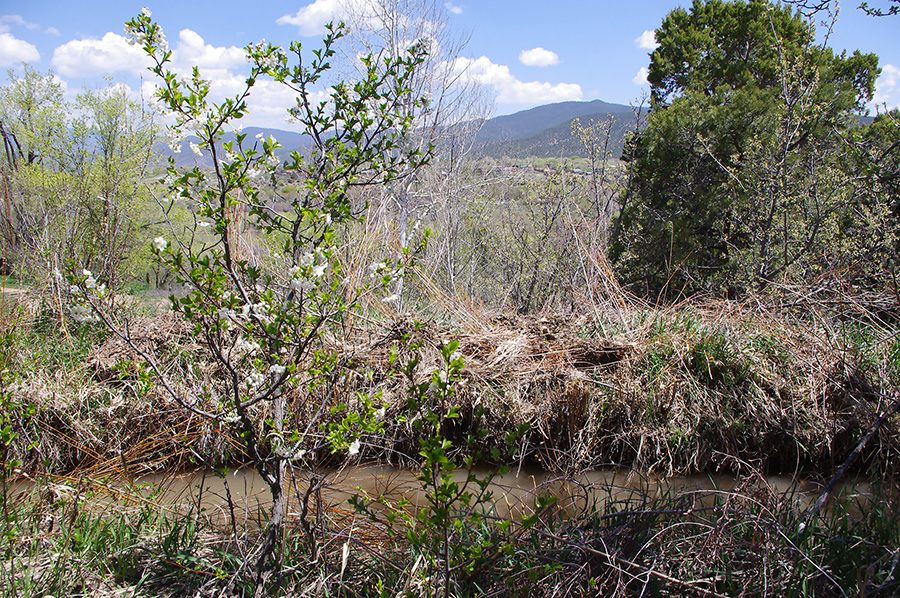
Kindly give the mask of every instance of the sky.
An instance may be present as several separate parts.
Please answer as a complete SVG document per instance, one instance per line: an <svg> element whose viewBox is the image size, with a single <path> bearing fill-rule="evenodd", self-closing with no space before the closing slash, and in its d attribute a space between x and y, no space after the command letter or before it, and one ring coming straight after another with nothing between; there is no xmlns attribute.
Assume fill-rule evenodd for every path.
<svg viewBox="0 0 900 598"><path fill-rule="evenodd" d="M153 75L146 70L147 60L138 48L127 43L123 23L146 6L167 35L176 71L185 72L196 63L204 76L214 81L212 96L237 93L248 70L242 47L263 40L285 46L295 39L311 49L319 46L324 23L342 18L342 3L370 0L267 0L260 2L189 0L83 0L78 2L49 0L0 0L0 68L21 72L23 61L42 73L52 70L72 99L81 89L106 85L107 78L130 89L136 97L152 95ZM637 103L649 88L644 77L654 43L653 31L669 11L689 2L673 0L451 0L430 0L444 13L452 30L468 40L458 59L458 67L494 101L491 114L497 116L553 102L601 100L621 104ZM844 3L828 42L833 49L877 53L883 70L871 110L900 107L900 16L881 18L866 16L853 1ZM285 129L285 109L294 103L291 94L272 82L255 87L251 100L251 115L244 124ZM886 0L873 0L869 5L887 4Z"/></svg>

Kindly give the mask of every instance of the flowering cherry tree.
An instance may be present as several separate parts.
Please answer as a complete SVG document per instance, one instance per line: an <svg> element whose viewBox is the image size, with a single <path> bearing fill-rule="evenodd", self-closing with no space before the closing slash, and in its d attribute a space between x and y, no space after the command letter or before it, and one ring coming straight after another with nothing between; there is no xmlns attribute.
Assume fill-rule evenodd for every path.
<svg viewBox="0 0 900 598"><path fill-rule="evenodd" d="M420 102L407 85L425 55L417 45L406 54L376 63L370 56L361 59L368 70L359 82L334 84L327 101L313 103L313 88L327 72L341 29L331 28L308 64L296 41L288 50L263 42L245 47L251 70L241 93L217 103L209 98L210 84L195 67L188 78L169 70L171 55L163 31L146 8L125 25L128 36L150 56L160 84L157 99L174 121L171 144L179 149L188 135L197 138L188 145L196 155L212 157L211 168L178 169L170 158L165 181L169 201L189 201L201 222L209 223L211 241L160 236L152 240L152 250L187 291L172 299L174 308L193 324L198 339L218 367L220 383L205 397L187 397L177 392L154 357L132 343L173 398L191 411L228 424L250 462L269 487L273 500L271 515L253 564L256 593L262 595L277 561L276 550L286 506L285 477L287 463L301 463L311 452L324 447L354 455L362 449L358 433L378 430L379 410L369 401L361 401L362 412L325 428L318 420L331 406L334 385L340 373L337 359L320 341L326 330L341 322L354 305L359 293L345 288L340 264L335 260L334 231L352 218L350 195L354 187L386 183L420 167L429 156L420 149L410 152L401 142L413 125L407 106ZM313 145L308 156L293 151L285 164L275 155L281 144L271 137L248 138L235 123L248 113L247 99L260 78L269 78L296 91L296 104L287 111ZM295 172L304 183L288 209L277 209L260 191L282 170ZM235 218L244 215L261 247L279 247L247 255L240 249ZM96 308L90 273L72 277L82 296ZM308 401L303 412L314 414L298 425L287 391ZM398 271L399 267L380 263L377 274ZM115 329L113 319L96 309L99 316ZM127 328L115 330L129 341ZM224 141L228 132L234 133L233 141Z"/></svg>

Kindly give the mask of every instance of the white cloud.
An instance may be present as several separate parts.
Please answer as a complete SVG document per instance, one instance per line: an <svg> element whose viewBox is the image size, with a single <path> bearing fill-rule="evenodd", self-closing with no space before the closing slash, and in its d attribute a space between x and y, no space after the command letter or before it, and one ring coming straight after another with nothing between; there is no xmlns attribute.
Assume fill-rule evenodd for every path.
<svg viewBox="0 0 900 598"><path fill-rule="evenodd" d="M62 75L73 77L87 77L123 71L134 73L143 73L151 61L138 46L129 44L123 36L108 32L100 39L73 40L57 47L54 52L52 63ZM190 29L179 31L179 40L173 49L171 69L181 74L189 74L192 66L200 67L202 76L212 79L222 76L228 77L231 69L247 65L244 50L235 46L215 47L205 43L202 37Z"/></svg>
<svg viewBox="0 0 900 598"><path fill-rule="evenodd" d="M48 34L52 35L57 36L61 35L61 33L57 28L53 27L49 27L44 31Z"/></svg>
<svg viewBox="0 0 900 598"><path fill-rule="evenodd" d="M257 126L288 130L297 130L297 125L287 123L287 109L296 105L296 99L300 96L284 85L270 80L256 82L248 101L249 114L247 118L242 120L246 126ZM309 94L308 100L314 105L322 101L328 100L328 91L316 91Z"/></svg>
<svg viewBox="0 0 900 598"><path fill-rule="evenodd" d="M351 21L362 24L373 29L383 27L381 15L384 11L382 4L384 0L314 0L313 2L299 9L296 13L283 15L275 21L279 24L287 24L297 26L300 36L318 36L324 33L326 24L343 20L352 25ZM410 22L423 22L421 15L412 14L400 16L401 22L397 23L400 27L408 27ZM452 12L461 9L448 3L446 7Z"/></svg>
<svg viewBox="0 0 900 598"><path fill-rule="evenodd" d="M0 67L10 67L22 62L35 62L40 60L40 54L35 46L8 33L0 33Z"/></svg>
<svg viewBox="0 0 900 598"><path fill-rule="evenodd" d="M461 74L462 78L493 87L497 93L497 102L505 104L518 104L539 105L539 104L582 99L583 93L581 87L577 84L560 83L555 85L547 82L524 82L519 80L512 74L507 66L494 64L487 57L483 56L477 59L457 58L454 63L454 69Z"/></svg>
<svg viewBox="0 0 900 598"><path fill-rule="evenodd" d="M450 12L458 15L463 13L463 8L450 2L445 3L445 8Z"/></svg>
<svg viewBox="0 0 900 598"><path fill-rule="evenodd" d="M179 41L174 49L172 58L175 69L181 72L189 72L193 66L199 67L204 77L210 77L220 72L247 65L246 54L244 50L235 46L223 47L215 47L206 43L200 35L189 29L184 29L179 32Z"/></svg>
<svg viewBox="0 0 900 598"><path fill-rule="evenodd" d="M88 77L122 71L137 73L143 71L150 62L140 47L130 45L123 36L108 32L100 39L91 39L73 40L59 46L54 51L52 63L61 75L73 77Z"/></svg>
<svg viewBox="0 0 900 598"><path fill-rule="evenodd" d="M310 4L301 8L293 15L284 15L276 20L277 24L288 24L297 26L301 36L312 36L324 33L326 23L339 19L347 13L345 4L340 0L315 0Z"/></svg>
<svg viewBox="0 0 900 598"><path fill-rule="evenodd" d="M648 77L649 71L647 67L642 67L635 76L632 80L633 84L640 86L648 84Z"/></svg>
<svg viewBox="0 0 900 598"><path fill-rule="evenodd" d="M655 31L651 30L645 30L641 35L634 40L636 47L651 50L655 50L658 45L655 38Z"/></svg>
<svg viewBox="0 0 900 598"><path fill-rule="evenodd" d="M0 32L6 32L10 31L10 23L30 30L34 30L40 28L37 24L25 21L24 18L19 15L11 15L6 15L0 16Z"/></svg>
<svg viewBox="0 0 900 598"><path fill-rule="evenodd" d="M887 105L888 109L900 107L900 68L891 64L886 64L882 66L882 72L876 81L876 92L872 101L878 106Z"/></svg>
<svg viewBox="0 0 900 598"><path fill-rule="evenodd" d="M519 59L521 63L527 66L533 66L542 67L559 64L559 58L556 53L545 49L541 47L537 47L529 50L523 50L519 55Z"/></svg>

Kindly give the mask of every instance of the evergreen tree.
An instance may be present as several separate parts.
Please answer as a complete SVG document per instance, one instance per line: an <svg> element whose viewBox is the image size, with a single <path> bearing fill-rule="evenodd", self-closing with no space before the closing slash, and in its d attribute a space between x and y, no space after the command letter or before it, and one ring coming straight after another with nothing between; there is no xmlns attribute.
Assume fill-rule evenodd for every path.
<svg viewBox="0 0 900 598"><path fill-rule="evenodd" d="M648 79L651 84L651 112L646 129L630 140L625 156L632 171L612 255L625 282L637 290L668 295L760 287L788 275L808 275L830 264L829 245L840 232L841 217L850 204L851 176L843 166L844 134L859 122L859 114L872 96L879 71L877 56L857 53L836 55L830 48L814 46L815 28L788 7L761 0L739 1L695 0L691 8L671 11L655 34L660 46L652 53Z"/></svg>

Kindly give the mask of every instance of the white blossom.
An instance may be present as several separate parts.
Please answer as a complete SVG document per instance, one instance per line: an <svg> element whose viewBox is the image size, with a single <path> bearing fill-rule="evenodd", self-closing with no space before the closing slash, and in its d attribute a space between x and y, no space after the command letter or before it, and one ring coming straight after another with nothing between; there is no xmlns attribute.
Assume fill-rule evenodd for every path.
<svg viewBox="0 0 900 598"><path fill-rule="evenodd" d="M99 318L94 314L90 307L83 305L74 305L70 307L70 315L76 322L83 323L99 322Z"/></svg>
<svg viewBox="0 0 900 598"><path fill-rule="evenodd" d="M315 283L307 278L293 279L290 284L291 288L296 292L308 292L315 288Z"/></svg>
<svg viewBox="0 0 900 598"><path fill-rule="evenodd" d="M178 129L173 128L169 130L170 132L170 137L168 141L168 144L171 150L175 153L180 153L182 148L182 144L184 140L185 136L184 132Z"/></svg>
<svg viewBox="0 0 900 598"><path fill-rule="evenodd" d="M399 302L398 301L400 300L400 295L395 293L384 298L382 300L383 303L389 303L387 304Z"/></svg>
<svg viewBox="0 0 900 598"><path fill-rule="evenodd" d="M253 372L247 377L246 382L251 391L256 389L263 383L265 379L264 375L258 372Z"/></svg>
<svg viewBox="0 0 900 598"><path fill-rule="evenodd" d="M360 451L361 443L359 437L350 444L348 451L348 456L353 456L357 455Z"/></svg>
<svg viewBox="0 0 900 598"><path fill-rule="evenodd" d="M188 142L191 150L196 156L201 157L203 155L200 147L196 144L192 142Z"/></svg>
<svg viewBox="0 0 900 598"><path fill-rule="evenodd" d="M277 377L281 376L287 369L283 366L275 364L270 366L268 372L274 376Z"/></svg>
<svg viewBox="0 0 900 598"><path fill-rule="evenodd" d="M261 349L260 345L254 341L249 341L243 337L239 337L235 344L235 349L239 352L245 352L251 354L259 352Z"/></svg>
<svg viewBox="0 0 900 598"><path fill-rule="evenodd" d="M264 302L260 302L251 306L251 311L254 317L260 322L264 324L270 324L273 320L273 318L269 312L269 307Z"/></svg>
<svg viewBox="0 0 900 598"><path fill-rule="evenodd" d="M386 267L386 262L374 262L369 266L370 274L372 278L376 277L380 271Z"/></svg>
<svg viewBox="0 0 900 598"><path fill-rule="evenodd" d="M317 278L323 276L327 267L327 264L322 264L315 266L312 270L312 276Z"/></svg>
<svg viewBox="0 0 900 598"><path fill-rule="evenodd" d="M148 18L152 16L152 14L149 8L147 7L141 7L141 12L144 16Z"/></svg>
<svg viewBox="0 0 900 598"><path fill-rule="evenodd" d="M220 320L229 321L234 320L236 315L234 310L227 308L223 307L218 310L217 314Z"/></svg>
<svg viewBox="0 0 900 598"><path fill-rule="evenodd" d="M163 236L159 236L153 239L153 243L157 251L161 252L165 250L168 245L167 241Z"/></svg>

